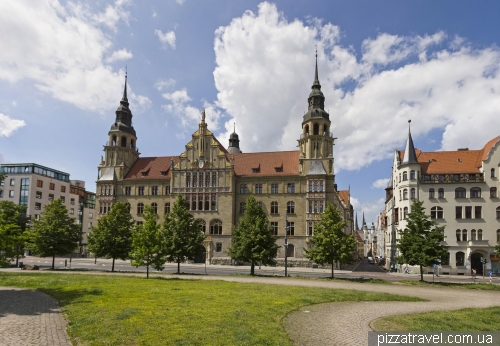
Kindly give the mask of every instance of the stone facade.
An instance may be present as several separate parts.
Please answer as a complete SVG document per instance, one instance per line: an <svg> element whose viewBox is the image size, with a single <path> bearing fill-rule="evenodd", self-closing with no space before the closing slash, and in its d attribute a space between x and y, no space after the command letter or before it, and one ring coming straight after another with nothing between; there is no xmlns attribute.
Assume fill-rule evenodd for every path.
<svg viewBox="0 0 500 346"><path fill-rule="evenodd" d="M193 133L181 155L158 157L141 157L136 145L137 138L131 122L132 114L128 106L125 83L124 94L116 114L116 120L108 134L108 142L104 147L104 154L98 167L97 198L99 216L104 215L115 201L127 202L136 222L142 222L142 212L144 205L152 205L157 211L162 223L164 214L169 213L178 194L187 199L194 217L204 223L206 254L205 263L210 264L232 264L226 253L231 244L232 229L243 215L246 199L252 194L263 207L276 231L278 245L284 246L285 232L288 232L288 258L302 263L295 266L306 266L311 264L305 257L303 249L309 247L309 238L313 235L314 226L328 201L338 207L348 222L345 232L351 234L353 229L349 190L338 191L335 183L333 151L334 137L329 131L331 123L328 114L324 109L324 99L319 82L316 64L315 79L308 100L309 109L304 117L298 141L299 151L252 153L242 153L239 147L240 142L236 132L231 135L228 148L224 147L207 127L204 110L197 131ZM278 254L278 261L284 258L285 254L283 246Z"/></svg>

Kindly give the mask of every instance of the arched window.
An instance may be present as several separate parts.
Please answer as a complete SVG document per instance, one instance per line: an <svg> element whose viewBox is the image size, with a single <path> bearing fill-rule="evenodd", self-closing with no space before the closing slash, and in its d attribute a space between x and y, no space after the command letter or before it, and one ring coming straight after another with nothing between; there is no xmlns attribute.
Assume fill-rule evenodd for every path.
<svg viewBox="0 0 500 346"><path fill-rule="evenodd" d="M470 197L473 198L481 198L481 188L477 187L474 187L470 189Z"/></svg>
<svg viewBox="0 0 500 346"><path fill-rule="evenodd" d="M200 226L201 230L201 232L205 234L206 232L206 224L205 220L201 219L196 219L195 222Z"/></svg>
<svg viewBox="0 0 500 346"><path fill-rule="evenodd" d="M243 214L245 211L245 206L246 206L245 202L240 202L239 208L240 210L240 214Z"/></svg>
<svg viewBox="0 0 500 346"><path fill-rule="evenodd" d="M403 199L406 200L408 199L408 193L407 189L404 189L403 192Z"/></svg>
<svg viewBox="0 0 500 346"><path fill-rule="evenodd" d="M438 198L444 198L444 190L443 188L439 188L438 191Z"/></svg>
<svg viewBox="0 0 500 346"><path fill-rule="evenodd" d="M121 145L122 147L126 147L126 138L127 137L123 136L121 138Z"/></svg>
<svg viewBox="0 0 500 346"><path fill-rule="evenodd" d="M288 201L287 204L287 213L290 214L295 214L295 203L292 201Z"/></svg>
<svg viewBox="0 0 500 346"><path fill-rule="evenodd" d="M483 232L480 228L477 232L477 240L483 240Z"/></svg>
<svg viewBox="0 0 500 346"><path fill-rule="evenodd" d="M410 172L410 179L414 180L415 178L415 172L416 171L412 170Z"/></svg>
<svg viewBox="0 0 500 346"><path fill-rule="evenodd" d="M287 257L294 257L295 249L293 244L288 244L287 249Z"/></svg>
<svg viewBox="0 0 500 346"><path fill-rule="evenodd" d="M138 203L137 208L137 214L141 214L143 213L144 205L143 203Z"/></svg>
<svg viewBox="0 0 500 346"><path fill-rule="evenodd" d="M117 139L115 135L113 135L112 140L112 144L110 145L115 146L116 146L116 141Z"/></svg>
<svg viewBox="0 0 500 346"><path fill-rule="evenodd" d="M455 189L455 198L466 198L466 189L461 187Z"/></svg>
<svg viewBox="0 0 500 346"><path fill-rule="evenodd" d="M304 131L306 132L304 132L306 136L309 135L309 126L307 125L306 124L305 129Z"/></svg>
<svg viewBox="0 0 500 346"><path fill-rule="evenodd" d="M435 198L435 192L434 188L430 188L429 191L429 198Z"/></svg>
<svg viewBox="0 0 500 346"><path fill-rule="evenodd" d="M456 232L456 239L457 241L461 241L461 230L457 229Z"/></svg>
<svg viewBox="0 0 500 346"><path fill-rule="evenodd" d="M169 214L170 212L170 204L168 201L166 204L165 202L164 208L164 212L165 214Z"/></svg>
<svg viewBox="0 0 500 346"><path fill-rule="evenodd" d="M443 217L443 208L441 207L436 206L431 208L431 219L442 219Z"/></svg>
<svg viewBox="0 0 500 346"><path fill-rule="evenodd" d="M210 222L210 234L217 235L223 234L222 233L222 221L218 219L215 219Z"/></svg>
<svg viewBox="0 0 500 346"><path fill-rule="evenodd" d="M471 232L471 239L472 241L476 240L477 234L475 229L472 229Z"/></svg>
<svg viewBox="0 0 500 346"><path fill-rule="evenodd" d="M449 265L450 255L449 251L448 253L447 251L446 255L442 256L441 259L441 265Z"/></svg>
<svg viewBox="0 0 500 346"><path fill-rule="evenodd" d="M464 264L465 256L464 252L460 252L462 251L456 253L456 266L463 266Z"/></svg>
<svg viewBox="0 0 500 346"><path fill-rule="evenodd" d="M462 241L467 241L467 235L468 231L465 229L463 229L462 232Z"/></svg>
<svg viewBox="0 0 500 346"><path fill-rule="evenodd" d="M277 201L273 201L272 203L271 201L271 214L278 214L278 203Z"/></svg>
<svg viewBox="0 0 500 346"><path fill-rule="evenodd" d="M406 219L407 217L408 211L408 207L404 207L403 212L403 219Z"/></svg>
<svg viewBox="0 0 500 346"><path fill-rule="evenodd" d="M313 127L313 134L315 135L319 135L319 126L316 122Z"/></svg>
<svg viewBox="0 0 500 346"><path fill-rule="evenodd" d="M491 187L490 190L490 197L492 198L496 198L497 196L497 188L495 187Z"/></svg>
<svg viewBox="0 0 500 346"><path fill-rule="evenodd" d="M134 144L134 140L131 140L130 147L132 149L136 148L135 147Z"/></svg>
<svg viewBox="0 0 500 346"><path fill-rule="evenodd" d="M410 199L412 199L412 200L416 198L415 189L416 188L411 188L410 191Z"/></svg>
<svg viewBox="0 0 500 346"><path fill-rule="evenodd" d="M490 175L492 178L495 177L495 168L491 168Z"/></svg>
<svg viewBox="0 0 500 346"><path fill-rule="evenodd" d="M409 180L408 179L408 175L406 171L404 171L403 174L403 181Z"/></svg>
<svg viewBox="0 0 500 346"><path fill-rule="evenodd" d="M326 135L328 134L328 126L325 124L323 127L323 134Z"/></svg>
<svg viewBox="0 0 500 346"><path fill-rule="evenodd" d="M496 210L496 218L499 219L500 219L500 207L497 207Z"/></svg>
<svg viewBox="0 0 500 346"><path fill-rule="evenodd" d="M156 215L158 210L157 202L156 204L155 202L151 204L153 210Z"/></svg>

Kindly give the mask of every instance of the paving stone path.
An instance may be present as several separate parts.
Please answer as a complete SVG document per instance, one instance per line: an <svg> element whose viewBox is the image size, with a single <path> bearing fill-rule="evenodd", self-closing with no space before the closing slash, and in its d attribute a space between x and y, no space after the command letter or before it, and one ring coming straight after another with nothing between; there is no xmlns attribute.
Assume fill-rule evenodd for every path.
<svg viewBox="0 0 500 346"><path fill-rule="evenodd" d="M0 287L0 345L11 346L63 346L72 345L66 331L67 324L62 314L56 301L49 296L41 292L23 289L7 287Z"/></svg>

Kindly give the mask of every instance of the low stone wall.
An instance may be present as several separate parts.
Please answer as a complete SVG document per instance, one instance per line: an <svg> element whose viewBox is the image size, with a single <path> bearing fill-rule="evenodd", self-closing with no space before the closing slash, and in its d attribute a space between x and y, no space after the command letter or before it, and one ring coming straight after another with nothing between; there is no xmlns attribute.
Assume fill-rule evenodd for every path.
<svg viewBox="0 0 500 346"><path fill-rule="evenodd" d="M322 269L331 269L331 265L327 265L321 266L316 264L312 261L306 259L302 259L288 258L287 263L288 267L303 268L313 268L311 267ZM219 257L215 258L212 258L210 262L211 265L250 265L250 263L245 263L238 261L233 260L227 257ZM276 260L276 267L285 267L285 262L283 258L281 258ZM334 269L340 269L337 264Z"/></svg>

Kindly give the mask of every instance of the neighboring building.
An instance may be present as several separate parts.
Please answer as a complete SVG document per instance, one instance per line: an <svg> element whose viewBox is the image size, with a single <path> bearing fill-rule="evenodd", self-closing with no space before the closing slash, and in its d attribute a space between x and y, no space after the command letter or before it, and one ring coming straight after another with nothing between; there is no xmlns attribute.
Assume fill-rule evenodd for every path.
<svg viewBox="0 0 500 346"><path fill-rule="evenodd" d="M406 216L411 210L412 200L417 199L424 202L425 212L440 226L445 226L445 243L449 248L448 256L441 259L440 272L446 274L469 274L474 267L479 275L483 273L482 258L487 260L486 268L491 267L498 273L498 261L490 261L493 257L493 248L500 239L500 200L498 195L500 168L500 137L493 138L480 150L459 149L454 151L423 152L415 149L410 131L404 151L395 150L391 180L386 190L386 207L387 225L385 246L386 256L394 264L399 254L396 246L399 236L398 231L406 227Z"/></svg>
<svg viewBox="0 0 500 346"><path fill-rule="evenodd" d="M189 201L190 210L201 223L205 234L206 258L197 260L215 264L231 264L227 251L231 243L232 228L243 215L246 200L252 193L267 213L271 224L279 238L277 244L283 246L286 231L288 235L288 257L295 257L295 265L311 265L304 257L304 248L310 247L309 240L314 233L314 226L329 201L338 207L348 223L345 232L352 233L352 210L349 190L338 191L335 183L333 150L334 138L331 132L329 115L324 109L324 98L319 81L316 62L315 77L308 100L308 112L304 115L298 144L299 150L278 152L242 153L239 147L240 142L237 133L231 134L228 149L224 147L207 127L204 110L198 128L185 147L185 151L179 155L159 157L141 157L137 147L137 138L127 97L127 85L125 80L124 94L116 113L116 119L108 134L108 141L104 147L104 154L98 167L97 195L98 211L100 216L106 213L117 200L128 204L136 222L143 222L142 213L145 205L152 205L163 220L163 215L170 212L177 195L180 194ZM282 263L285 251L281 247L277 262Z"/></svg>
<svg viewBox="0 0 500 346"><path fill-rule="evenodd" d="M54 199L60 198L63 203L67 208L70 216L76 218L76 223L82 225L82 241L79 245L78 253L86 253L86 236L91 230L91 223L94 216L95 194L85 190L85 185L83 181L76 181L70 180L69 174L33 163L19 164L4 164L0 165L0 172L5 173L7 177L1 184L3 189L0 193L0 201L5 200L26 206L26 213L30 219L38 220L42 211L44 206Z"/></svg>

